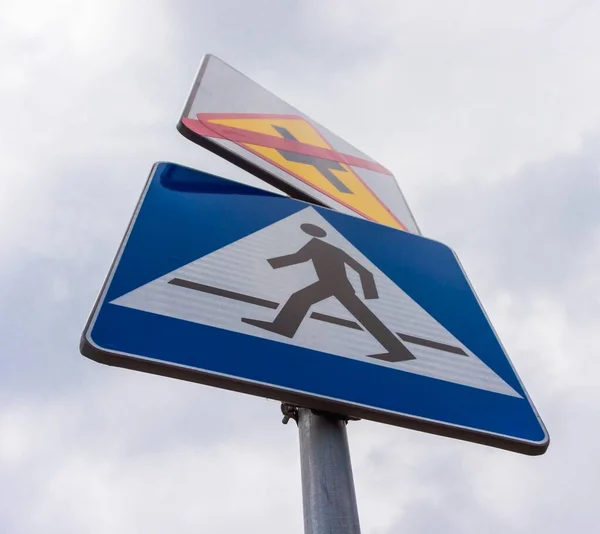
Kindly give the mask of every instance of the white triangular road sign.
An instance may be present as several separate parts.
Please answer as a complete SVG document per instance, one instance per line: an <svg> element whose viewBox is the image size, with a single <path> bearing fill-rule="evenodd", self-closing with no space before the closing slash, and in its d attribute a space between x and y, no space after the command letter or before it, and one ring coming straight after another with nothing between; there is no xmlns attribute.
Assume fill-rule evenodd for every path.
<svg viewBox="0 0 600 534"><path fill-rule="evenodd" d="M521 396L461 343L360 252L315 210L309 207L160 277L112 301L113 304L241 333L379 365L510 396ZM241 319L272 322L292 294L317 282L318 278L312 261L275 269L268 263L268 259L298 252L312 238L300 229L301 224L315 224L328 233L322 240L342 250L373 274L379 298L363 302L388 329L397 334L414 358L408 361L388 362L368 356L385 352L379 342L359 324L354 316L333 296L312 306L296 333L290 338L250 324ZM346 272L359 298L363 294L359 276L354 270L346 267Z"/></svg>

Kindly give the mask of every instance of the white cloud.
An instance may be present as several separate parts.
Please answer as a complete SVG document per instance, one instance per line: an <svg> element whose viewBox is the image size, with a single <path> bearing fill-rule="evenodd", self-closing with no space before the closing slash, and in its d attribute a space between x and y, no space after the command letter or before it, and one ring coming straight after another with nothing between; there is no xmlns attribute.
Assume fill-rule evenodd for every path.
<svg viewBox="0 0 600 534"><path fill-rule="evenodd" d="M338 130L351 132L356 143L378 157L397 174L410 199L417 201L422 184L456 183L468 180L496 180L516 172L529 161L548 158L557 152L577 150L584 135L595 129L600 119L596 104L600 73L596 58L600 48L595 29L600 13L595 2L505 2L496 5L468 2L371 2L357 6L338 1L318 6L323 17L315 17L316 1L304 10L315 31L320 53L303 59L319 86L311 91L318 97L323 89L339 91L336 106L330 106L326 98L310 98L316 114ZM284 89L294 92L287 83Z"/></svg>

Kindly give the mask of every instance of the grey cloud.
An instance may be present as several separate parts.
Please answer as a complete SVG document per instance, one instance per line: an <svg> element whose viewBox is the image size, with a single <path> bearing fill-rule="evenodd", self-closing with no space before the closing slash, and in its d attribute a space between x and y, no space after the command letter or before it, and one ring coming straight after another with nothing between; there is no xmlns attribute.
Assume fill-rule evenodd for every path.
<svg viewBox="0 0 600 534"><path fill-rule="evenodd" d="M600 262L599 242L600 219L600 136L589 136L578 152L528 165L514 176L488 183L475 183L463 188L440 185L428 195L427 202L420 210L424 215L431 214L430 220L422 219L425 233L438 238L451 245L456 244L459 256L463 256L467 267L472 266L480 276L520 295L542 292L557 295L568 305L568 313L587 313L598 310L597 295L584 293L579 285L596 262Z"/></svg>

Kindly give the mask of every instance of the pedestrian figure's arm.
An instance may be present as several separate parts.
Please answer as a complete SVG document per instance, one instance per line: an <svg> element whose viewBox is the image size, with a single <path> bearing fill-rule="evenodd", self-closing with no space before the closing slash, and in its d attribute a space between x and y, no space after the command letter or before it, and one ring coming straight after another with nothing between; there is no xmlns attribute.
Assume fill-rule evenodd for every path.
<svg viewBox="0 0 600 534"><path fill-rule="evenodd" d="M371 272L359 263L353 258L347 255L346 262L350 267L358 273L361 283L365 299L369 300L374 299L378 299L379 297L374 278Z"/></svg>
<svg viewBox="0 0 600 534"><path fill-rule="evenodd" d="M272 258L267 260L273 269L276 269L293 265L299 264L311 260L311 255L307 249L308 248L308 244L295 253L278 257Z"/></svg>

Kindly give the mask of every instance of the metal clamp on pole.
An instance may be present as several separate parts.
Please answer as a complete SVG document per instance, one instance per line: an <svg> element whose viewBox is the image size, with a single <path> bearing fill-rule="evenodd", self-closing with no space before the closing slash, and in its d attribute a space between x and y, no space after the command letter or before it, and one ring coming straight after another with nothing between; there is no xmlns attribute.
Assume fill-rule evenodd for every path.
<svg viewBox="0 0 600 534"><path fill-rule="evenodd" d="M290 419L294 419L298 423L298 407L294 405L287 403L282 403L280 408L283 415L282 423L286 425Z"/></svg>
<svg viewBox="0 0 600 534"><path fill-rule="evenodd" d="M288 403L281 403L281 411L283 415L282 423L287 424L290 419L294 419L298 424L298 411L299 407L295 405ZM341 420L347 423L349 421L356 421L360 420L360 418L344 415L314 410L310 410L314 413L313 414L335 419Z"/></svg>

